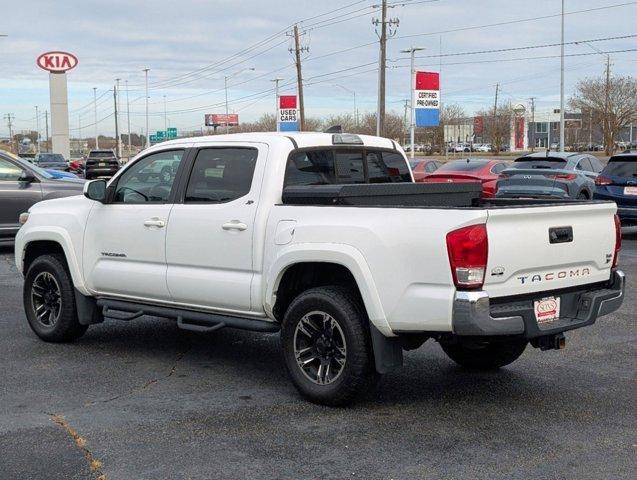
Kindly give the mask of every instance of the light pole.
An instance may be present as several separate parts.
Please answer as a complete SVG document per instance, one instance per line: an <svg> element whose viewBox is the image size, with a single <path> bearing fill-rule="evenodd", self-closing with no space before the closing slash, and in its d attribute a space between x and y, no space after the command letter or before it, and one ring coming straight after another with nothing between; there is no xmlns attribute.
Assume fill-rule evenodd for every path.
<svg viewBox="0 0 637 480"><path fill-rule="evenodd" d="M414 66L415 60L415 52L418 51L424 50L424 48L415 47L411 47L410 49L403 50L399 53L409 53L411 58L410 69L410 98L412 99L411 103L410 122L410 158L414 158L415 153L415 149L414 145L415 141L415 103L414 99L415 83L415 70Z"/></svg>
<svg viewBox="0 0 637 480"><path fill-rule="evenodd" d="M253 71L256 69L253 67L248 67L250 68L245 68L238 71L232 74L224 76L225 103L225 130L227 135L229 132L229 123L228 118L229 112L228 95L227 80L247 70Z"/></svg>
<svg viewBox="0 0 637 480"><path fill-rule="evenodd" d="M279 82L284 79L282 78L277 77L277 78L270 80L275 83L275 118L276 132L280 131L279 123L278 119L279 111Z"/></svg>
<svg viewBox="0 0 637 480"><path fill-rule="evenodd" d="M565 0L561 0L561 56L560 54L561 61L560 91L560 152L564 152L565 142L565 123L564 100L564 10Z"/></svg>
<svg viewBox="0 0 637 480"><path fill-rule="evenodd" d="M40 137L39 118L39 114L38 107L36 104L35 108L36 114L36 149L37 153L40 153L40 143L39 139Z"/></svg>
<svg viewBox="0 0 637 480"><path fill-rule="evenodd" d="M166 99L166 95L163 95L164 105L164 134L167 139L167 118Z"/></svg>
<svg viewBox="0 0 637 480"><path fill-rule="evenodd" d="M131 142L130 119L130 106L129 97L128 80L125 80L126 93L127 113L127 149L128 153L127 157L127 161L130 160L131 150Z"/></svg>
<svg viewBox="0 0 637 480"><path fill-rule="evenodd" d="M96 92L97 88L93 86L94 96L94 120L95 142L95 149L99 149L98 134L97 110L96 106L97 108L96 99L97 101Z"/></svg>
<svg viewBox="0 0 637 480"><path fill-rule="evenodd" d="M143 69L145 76L145 116L146 132L146 136L145 143L147 149L149 146L149 115L148 104L149 106L148 99L148 76L149 68Z"/></svg>
<svg viewBox="0 0 637 480"><path fill-rule="evenodd" d="M339 84L334 84L332 85L340 88L352 94L353 96L354 109L355 121L355 126L357 129L359 125L358 118L358 112L356 98L356 92L353 90L343 86Z"/></svg>

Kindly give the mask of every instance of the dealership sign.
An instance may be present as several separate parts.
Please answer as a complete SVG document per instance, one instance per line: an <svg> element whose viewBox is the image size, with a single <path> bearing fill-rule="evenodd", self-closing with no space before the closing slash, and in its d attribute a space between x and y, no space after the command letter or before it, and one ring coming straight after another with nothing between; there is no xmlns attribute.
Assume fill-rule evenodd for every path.
<svg viewBox="0 0 637 480"><path fill-rule="evenodd" d="M439 73L435 72L416 72L415 79L415 87L412 101L415 109L415 122L417 127L435 127L439 126L440 110L440 96Z"/></svg>
<svg viewBox="0 0 637 480"><path fill-rule="evenodd" d="M239 126L239 119L238 114L205 114L205 126L210 126L214 127L223 126Z"/></svg>
<svg viewBox="0 0 637 480"><path fill-rule="evenodd" d="M52 73L63 73L76 67L78 63L78 58L74 55L66 52L56 51L52 51L41 54L37 59L36 62L39 67Z"/></svg>
<svg viewBox="0 0 637 480"><path fill-rule="evenodd" d="M280 95L278 101L278 117L277 121L278 127L278 131L299 131L298 122L297 95Z"/></svg>

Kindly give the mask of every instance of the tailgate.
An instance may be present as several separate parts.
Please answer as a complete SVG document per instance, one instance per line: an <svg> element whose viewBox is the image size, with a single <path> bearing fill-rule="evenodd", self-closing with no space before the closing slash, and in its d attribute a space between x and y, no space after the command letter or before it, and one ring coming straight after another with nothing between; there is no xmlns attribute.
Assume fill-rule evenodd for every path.
<svg viewBox="0 0 637 480"><path fill-rule="evenodd" d="M487 223L489 251L484 287L491 297L511 296L564 288L609 280L615 245L614 215L616 211L616 205L612 203L595 204L585 203L581 204L548 206L529 208L513 208L489 209ZM568 227L572 228L572 240L568 241ZM550 230L555 228L553 237L550 241Z"/></svg>

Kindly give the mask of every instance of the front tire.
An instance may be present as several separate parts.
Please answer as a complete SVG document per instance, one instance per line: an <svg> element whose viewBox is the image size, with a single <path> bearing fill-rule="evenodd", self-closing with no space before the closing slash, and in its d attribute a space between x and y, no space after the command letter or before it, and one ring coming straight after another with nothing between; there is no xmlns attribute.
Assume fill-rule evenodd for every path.
<svg viewBox="0 0 637 480"><path fill-rule="evenodd" d="M521 356L529 342L525 339L499 342L481 342L477 341L469 343L440 343L443 350L451 360L464 367L477 370L493 370L511 364Z"/></svg>
<svg viewBox="0 0 637 480"><path fill-rule="evenodd" d="M80 324L77 315L73 285L63 255L43 255L34 260L31 264L26 275L23 290L23 300L25 311L29 325L36 335L41 339L48 342L67 342L77 339L85 333L89 326Z"/></svg>
<svg viewBox="0 0 637 480"><path fill-rule="evenodd" d="M312 402L325 405L336 406L348 404L374 386L379 377L375 369L372 346L368 323L364 310L352 292L344 288L333 286L315 288L302 292L290 305L284 317L281 332L281 338L286 368L295 386L300 393Z"/></svg>

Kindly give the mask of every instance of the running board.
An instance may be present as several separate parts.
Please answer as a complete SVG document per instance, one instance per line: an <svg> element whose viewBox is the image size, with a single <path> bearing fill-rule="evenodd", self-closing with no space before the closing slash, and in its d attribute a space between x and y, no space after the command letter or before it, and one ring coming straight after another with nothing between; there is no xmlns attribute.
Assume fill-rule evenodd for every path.
<svg viewBox="0 0 637 480"><path fill-rule="evenodd" d="M102 310L104 317L114 319L128 321L143 315L147 315L173 319L177 320L178 327L187 330L199 332L211 332L226 327L259 332L277 332L281 329L279 324L264 320L201 312L151 305L102 298L97 300L97 304Z"/></svg>

